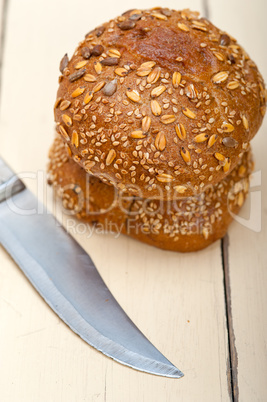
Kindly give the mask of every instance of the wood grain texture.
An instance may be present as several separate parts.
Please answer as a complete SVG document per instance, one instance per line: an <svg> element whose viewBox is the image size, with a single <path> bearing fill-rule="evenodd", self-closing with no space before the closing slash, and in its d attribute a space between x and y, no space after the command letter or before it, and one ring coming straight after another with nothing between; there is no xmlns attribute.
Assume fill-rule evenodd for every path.
<svg viewBox="0 0 267 402"><path fill-rule="evenodd" d="M251 188L251 195L241 215L244 219L243 225L235 221L229 229L229 248L228 252L229 266L229 280L231 291L231 305L235 347L237 351L237 376L239 400L243 402L252 401L267 401L266 375L267 371L267 350L266 346L267 326L267 273L266 269L267 263L267 250L266 246L267 232L267 159L264 151L267 147L267 121L265 117L263 125L252 143L252 148L255 160L255 171L253 183L260 182L255 186ZM255 3L237 0L231 3L231 13L225 3L217 2L211 2L211 17L215 24L220 25L237 37L248 53L257 64L265 80L267 79L267 59L264 39L267 35L267 30L265 18L267 11L267 4L264 0L260 0Z"/></svg>
<svg viewBox="0 0 267 402"><path fill-rule="evenodd" d="M111 235L91 234L77 226L72 234L91 255L105 281L119 302L133 320L159 350L185 373L185 377L179 380L167 379L138 372L114 362L90 347L77 336L51 311L4 250L0 250L0 400L6 402L102 401L117 402L151 401L155 402L230 401L227 379L228 363L228 345L220 242L201 252L184 255L158 250L122 236L117 239ZM112 2L112 10L108 1L97 2L61 0L51 1L9 0L1 99L0 152L17 172L39 172L39 183L44 173L47 161L47 151L53 139L53 105L55 98L59 60L66 51L71 54L79 40L92 28L133 6L142 8L155 6L154 0ZM231 270L232 305L239 364L239 387L244 386L243 400L258 401L264 395L263 380L264 358L256 368L257 361L261 358L266 330L266 322L263 318L265 299L263 261L256 266L250 262L261 259L265 231L255 235L258 240L251 240L254 235L235 224L230 231L230 247L234 246L236 259ZM244 21L239 17L240 11L235 11L229 31L239 38L247 27L247 21L252 12L243 5ZM229 18L220 11L219 0L212 3L211 16L216 25L228 28ZM62 217L52 199L51 191L43 182L44 200L57 216L66 223L66 217ZM25 183L37 195L36 180L27 178ZM189 8L203 10L201 0L192 0ZM264 158L260 156L260 133L258 149L256 143L255 152L258 161L264 166ZM244 243L247 250L250 242L253 246L245 263L243 257ZM165 7L178 8L175 0L161 2ZM247 376L247 356L254 371ZM259 66L262 70L266 59L260 54ZM180 1L179 8L188 7L188 2ZM261 13L257 8L254 12L255 20ZM257 327L251 328L248 317L255 323ZM226 0L223 7L232 6L232 2ZM244 399L245 392L249 392L250 399Z"/></svg>

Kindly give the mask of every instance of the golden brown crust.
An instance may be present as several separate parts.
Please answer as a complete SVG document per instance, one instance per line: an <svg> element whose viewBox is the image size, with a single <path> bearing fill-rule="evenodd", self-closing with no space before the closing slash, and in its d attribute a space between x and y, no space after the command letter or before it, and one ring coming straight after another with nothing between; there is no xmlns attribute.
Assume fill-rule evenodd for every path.
<svg viewBox="0 0 267 402"><path fill-rule="evenodd" d="M266 94L263 80L256 66L236 41L206 20L187 10L181 12L161 8L144 11L132 10L89 33L80 44L70 62L65 56L60 64L62 73L55 110L57 129L71 149L73 159L86 170L106 183L133 194L146 198L173 199L201 193L208 186L225 178L238 163L261 124L265 110Z"/></svg>
<svg viewBox="0 0 267 402"><path fill-rule="evenodd" d="M249 184L249 175L252 171L253 165L250 151L246 152L239 164L224 180L208 189L200 195L170 201L142 199L125 195L117 192L114 188L103 183L97 178L88 174L76 163L70 157L61 139L57 137L50 151L50 160L49 167L50 181L53 185L58 196L62 199L64 208L71 210L82 221L98 225L103 232L110 231L127 234L141 241L163 249L183 252L200 250L220 238L224 236L232 219L231 213L237 214L247 195Z"/></svg>

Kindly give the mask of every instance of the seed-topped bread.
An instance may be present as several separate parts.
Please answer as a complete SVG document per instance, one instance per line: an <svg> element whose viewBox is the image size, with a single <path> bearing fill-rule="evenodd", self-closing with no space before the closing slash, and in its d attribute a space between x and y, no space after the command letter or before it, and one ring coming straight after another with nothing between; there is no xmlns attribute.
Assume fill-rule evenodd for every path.
<svg viewBox="0 0 267 402"><path fill-rule="evenodd" d="M131 10L88 33L79 45L71 59L65 54L60 64L61 75L55 108L57 130L68 145L74 160L87 171L104 182L128 193L146 198L173 199L203 192L207 186L218 183L237 165L260 126L265 112L266 94L263 80L256 66L236 40L196 13L188 10L176 11L163 8L148 10Z"/></svg>
<svg viewBox="0 0 267 402"><path fill-rule="evenodd" d="M200 250L206 247L216 240L224 236L230 223L233 219L233 215L238 213L247 195L249 187L249 177L253 168L253 164L250 151L245 152L239 163L225 179L215 185L211 185L206 191L198 195L180 199L165 201L156 199L144 199L132 196L128 197L122 192L118 192L115 188L104 183L96 177L88 174L71 158L61 138L57 137L50 151L49 176L57 195L62 201L64 208L69 210L70 215L75 215L84 222L94 224L97 233L113 232L126 234L138 240L163 249L183 252Z"/></svg>

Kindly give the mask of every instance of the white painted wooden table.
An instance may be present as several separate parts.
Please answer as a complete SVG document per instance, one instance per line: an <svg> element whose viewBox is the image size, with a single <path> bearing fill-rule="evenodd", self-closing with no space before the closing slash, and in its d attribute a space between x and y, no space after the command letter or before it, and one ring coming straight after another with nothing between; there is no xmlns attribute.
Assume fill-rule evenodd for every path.
<svg viewBox="0 0 267 402"><path fill-rule="evenodd" d="M228 264L226 258L222 259L220 240L202 252L185 255L158 250L122 236L116 239L110 235L95 235L88 240L85 235L74 235L91 255L108 286L131 318L161 352L185 373L185 377L179 380L164 378L138 372L114 362L86 344L63 323L44 302L6 252L0 247L0 402L72 402L76 401L149 402L175 401L198 402L234 401L263 402L267 400L267 224L267 160L265 155L267 143L267 118L253 143L257 171L261 171L261 183L251 191L261 195L262 207L252 202L252 212L257 210L261 230L256 232L235 221L230 228ZM161 5L173 8L191 7L207 14L215 24L235 36L257 63L263 75L267 80L266 25L267 6L265 0L249 2L243 0L223 1L180 0L178 5L176 1L126 0L93 2L82 0L0 0L0 14L2 23L1 107L0 153L17 172L39 172L39 180L46 167L47 151L53 139L53 105L57 88L58 62L66 50L70 55L78 41L92 28L130 8L146 8ZM52 206L52 191L46 188L44 180L44 192L48 205ZM32 191L37 192L36 179L25 180Z"/></svg>

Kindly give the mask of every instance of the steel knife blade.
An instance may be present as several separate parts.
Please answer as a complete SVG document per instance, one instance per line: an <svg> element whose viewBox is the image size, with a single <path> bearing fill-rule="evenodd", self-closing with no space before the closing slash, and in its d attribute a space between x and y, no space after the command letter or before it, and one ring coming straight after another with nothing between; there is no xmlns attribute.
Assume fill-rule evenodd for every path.
<svg viewBox="0 0 267 402"><path fill-rule="evenodd" d="M38 213L40 202L25 186L4 161L0 157L0 242L24 273L43 298L59 317L76 333L90 345L118 362L144 372L168 377L179 378L184 374L160 353L130 319L115 299L105 284L89 255L85 251L65 230L57 221L55 217L42 205L42 213Z"/></svg>

